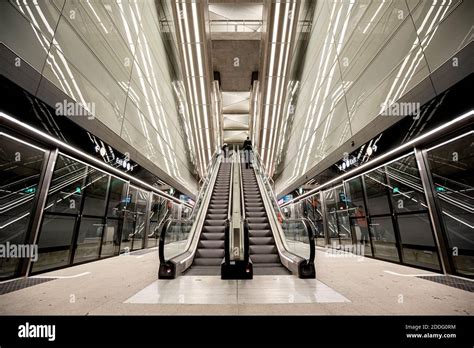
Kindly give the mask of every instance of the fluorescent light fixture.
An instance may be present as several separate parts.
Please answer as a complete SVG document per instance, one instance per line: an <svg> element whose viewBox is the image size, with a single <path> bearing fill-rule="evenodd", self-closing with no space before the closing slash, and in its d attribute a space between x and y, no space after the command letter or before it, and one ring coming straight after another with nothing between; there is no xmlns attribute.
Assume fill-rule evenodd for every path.
<svg viewBox="0 0 474 348"><path fill-rule="evenodd" d="M414 144L434 134L438 133L442 131L446 128L467 118L474 115L474 109L465 113L451 121L447 122L440 126L424 134L389 151L388 152L377 157L372 161L367 162L333 179L302 195L297 197L280 206L282 207L286 206L290 204L312 195L317 192L327 187L336 182L342 181L346 178L356 176L352 173L363 170L363 169L371 166L375 163L380 162L384 159L399 151L402 151L410 148ZM381 166L376 167L372 169L376 169ZM387 163L380 165L382 166L387 164ZM389 164L394 161L393 159Z"/></svg>

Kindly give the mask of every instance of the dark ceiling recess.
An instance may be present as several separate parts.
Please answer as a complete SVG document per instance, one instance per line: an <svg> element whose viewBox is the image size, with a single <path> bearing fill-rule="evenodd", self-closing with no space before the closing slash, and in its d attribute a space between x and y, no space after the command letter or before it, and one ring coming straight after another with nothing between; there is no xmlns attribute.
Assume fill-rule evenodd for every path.
<svg viewBox="0 0 474 348"><path fill-rule="evenodd" d="M251 82L252 86L255 80L256 82L258 79L258 75L259 75L258 71L253 71L252 74L252 78Z"/></svg>
<svg viewBox="0 0 474 348"><path fill-rule="evenodd" d="M221 80L219 71L215 71L213 72L214 78L214 80L217 80L219 84L220 87L221 85Z"/></svg>

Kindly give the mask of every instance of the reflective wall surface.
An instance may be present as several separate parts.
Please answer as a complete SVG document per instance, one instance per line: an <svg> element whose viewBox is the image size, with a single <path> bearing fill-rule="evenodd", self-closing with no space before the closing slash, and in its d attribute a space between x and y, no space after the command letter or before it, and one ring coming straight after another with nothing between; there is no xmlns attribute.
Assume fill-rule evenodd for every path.
<svg viewBox="0 0 474 348"><path fill-rule="evenodd" d="M196 192L196 182L192 165L193 149L188 136L190 127L186 96L183 92L183 86L178 63L172 53L175 44L170 24L171 13L167 1L148 1L134 0L118 1L76 0L14 1L0 1L2 29L0 33L0 40L16 56L9 61L12 69L28 63L34 70L42 75L42 80L29 78L24 82L27 90L41 99L46 99L53 106L64 101L60 94L52 93L49 87L51 83L69 98L78 103L86 113L91 114L116 136L122 139L143 156L192 192ZM80 120L82 126L94 133L92 120L84 114Z"/></svg>
<svg viewBox="0 0 474 348"><path fill-rule="evenodd" d="M472 42L472 19L474 12L473 1L447 0L371 1L367 0L347 1L317 1L314 11L310 38L303 40L304 59L294 59L293 73L287 88L286 107L289 111L283 124L292 126L281 136L286 140L280 156L283 160L279 164L276 180L276 192L280 193L328 156L339 151L338 157L342 158L341 146L357 135L369 134L376 118L380 121L382 109L400 100L423 104L454 83L453 78L458 72L468 70L472 63L467 59L456 58L456 54ZM441 71L445 71L438 80L432 77ZM422 86L414 95L410 94L416 86ZM307 32L301 31L300 36L308 36ZM408 114L390 116L394 118Z"/></svg>

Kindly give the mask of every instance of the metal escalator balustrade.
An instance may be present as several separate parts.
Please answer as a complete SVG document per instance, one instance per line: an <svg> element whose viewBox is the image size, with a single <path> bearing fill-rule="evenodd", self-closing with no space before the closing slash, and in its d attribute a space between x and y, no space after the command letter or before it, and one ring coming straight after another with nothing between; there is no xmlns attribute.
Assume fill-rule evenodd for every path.
<svg viewBox="0 0 474 348"><path fill-rule="evenodd" d="M249 251L248 224L245 215L242 174L242 169L240 165L240 151L234 146L234 155L232 159L231 180L231 188L229 198L229 224L226 233L225 248L226 246L225 259L221 266L221 279L253 279L253 266L249 257Z"/></svg>
<svg viewBox="0 0 474 348"><path fill-rule="evenodd" d="M229 223L228 219L231 173L232 168L231 163L221 163L217 176L217 179L215 184L201 234L193 264L188 274L199 274L216 275L220 274L220 266L225 255L225 231Z"/></svg>
<svg viewBox="0 0 474 348"><path fill-rule="evenodd" d="M250 233L251 243L250 256L254 263L258 260L263 261L274 261L275 250L281 264L294 274L301 278L315 278L315 248L314 235L316 228L308 219L303 218L287 220L281 212L272 188L271 179L266 175L266 171L258 153L253 152L253 167L248 175L249 205L252 209L248 211L253 217L253 225L249 222L252 232ZM255 193L251 193L254 188L259 188L260 201Z"/></svg>
<svg viewBox="0 0 474 348"><path fill-rule="evenodd" d="M212 259L218 257L203 257L206 256L217 256L217 251L222 246L221 237L218 232L218 220L220 214L209 214L214 216L208 216L208 209L210 205L222 160L222 156L216 153L212 158L208 167L208 174L204 179L200 190L197 196L193 211L188 219L179 219L168 218L163 225L160 233L159 244L159 258L160 262L158 275L160 279L172 279L186 271L192 265L195 258L202 260L197 263L208 263L211 261L203 259ZM215 195L213 201L213 209L218 209L222 204L221 195ZM201 232L207 233L205 239L201 240ZM206 243L200 243L204 240L215 242ZM207 231L203 231L204 226L208 226ZM206 248L207 243L207 247L215 246L217 248ZM218 189L223 189L220 185ZM199 254L198 249L202 249Z"/></svg>
<svg viewBox="0 0 474 348"><path fill-rule="evenodd" d="M254 266L256 274L262 273L256 268L268 267L267 271L273 274L278 273L287 274L281 263L270 226L256 179L254 170L251 168L248 169L242 168L243 178L243 194L245 202L245 215L248 226L249 240L249 254ZM242 163L242 167L246 166Z"/></svg>

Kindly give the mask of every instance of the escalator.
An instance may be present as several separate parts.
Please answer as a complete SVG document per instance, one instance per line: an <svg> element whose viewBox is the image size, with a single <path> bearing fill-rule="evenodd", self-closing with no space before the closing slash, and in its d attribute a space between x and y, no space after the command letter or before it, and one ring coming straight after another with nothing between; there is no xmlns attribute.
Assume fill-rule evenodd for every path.
<svg viewBox="0 0 474 348"><path fill-rule="evenodd" d="M253 265L255 275L280 275L289 274L289 271L281 264L280 259L268 218L253 168L245 169L242 163L243 194L244 198L245 215L248 224L249 242L249 255Z"/></svg>
<svg viewBox="0 0 474 348"><path fill-rule="evenodd" d="M238 151L229 164L220 155L215 156L209 165L208 174L197 196L196 204L189 219L183 220L169 219L164 223L160 234L159 249L160 266L158 275L160 279L171 279L181 275L221 275L221 279L252 279L253 275L285 275L294 274L301 278L315 278L314 260L315 256L314 233L315 228L307 220L278 220L282 216L264 168L257 154L254 168L246 169L240 164L234 166L240 158Z"/></svg>
<svg viewBox="0 0 474 348"><path fill-rule="evenodd" d="M302 278L315 278L315 235L316 227L307 218L291 219L286 219L281 212L266 170L258 152L252 152L252 167L248 169L242 169L243 185L247 226L246 231L250 239L249 255L254 267L254 275L277 275L292 274Z"/></svg>
<svg viewBox="0 0 474 348"><path fill-rule="evenodd" d="M231 163L221 163L205 219L204 224L193 263L189 271L185 275L220 275L220 267L224 257L225 247L225 230L228 223L228 214L230 190L231 168Z"/></svg>
<svg viewBox="0 0 474 348"><path fill-rule="evenodd" d="M191 215L186 219L180 219L168 218L161 227L159 242L159 256L160 262L158 275L160 279L171 279L183 274L190 275L219 275L221 264L225 258L226 250L226 235L228 235L230 202L231 191L229 186L232 179L232 163L223 160L221 155L215 154L208 166L208 175L204 178Z"/></svg>

